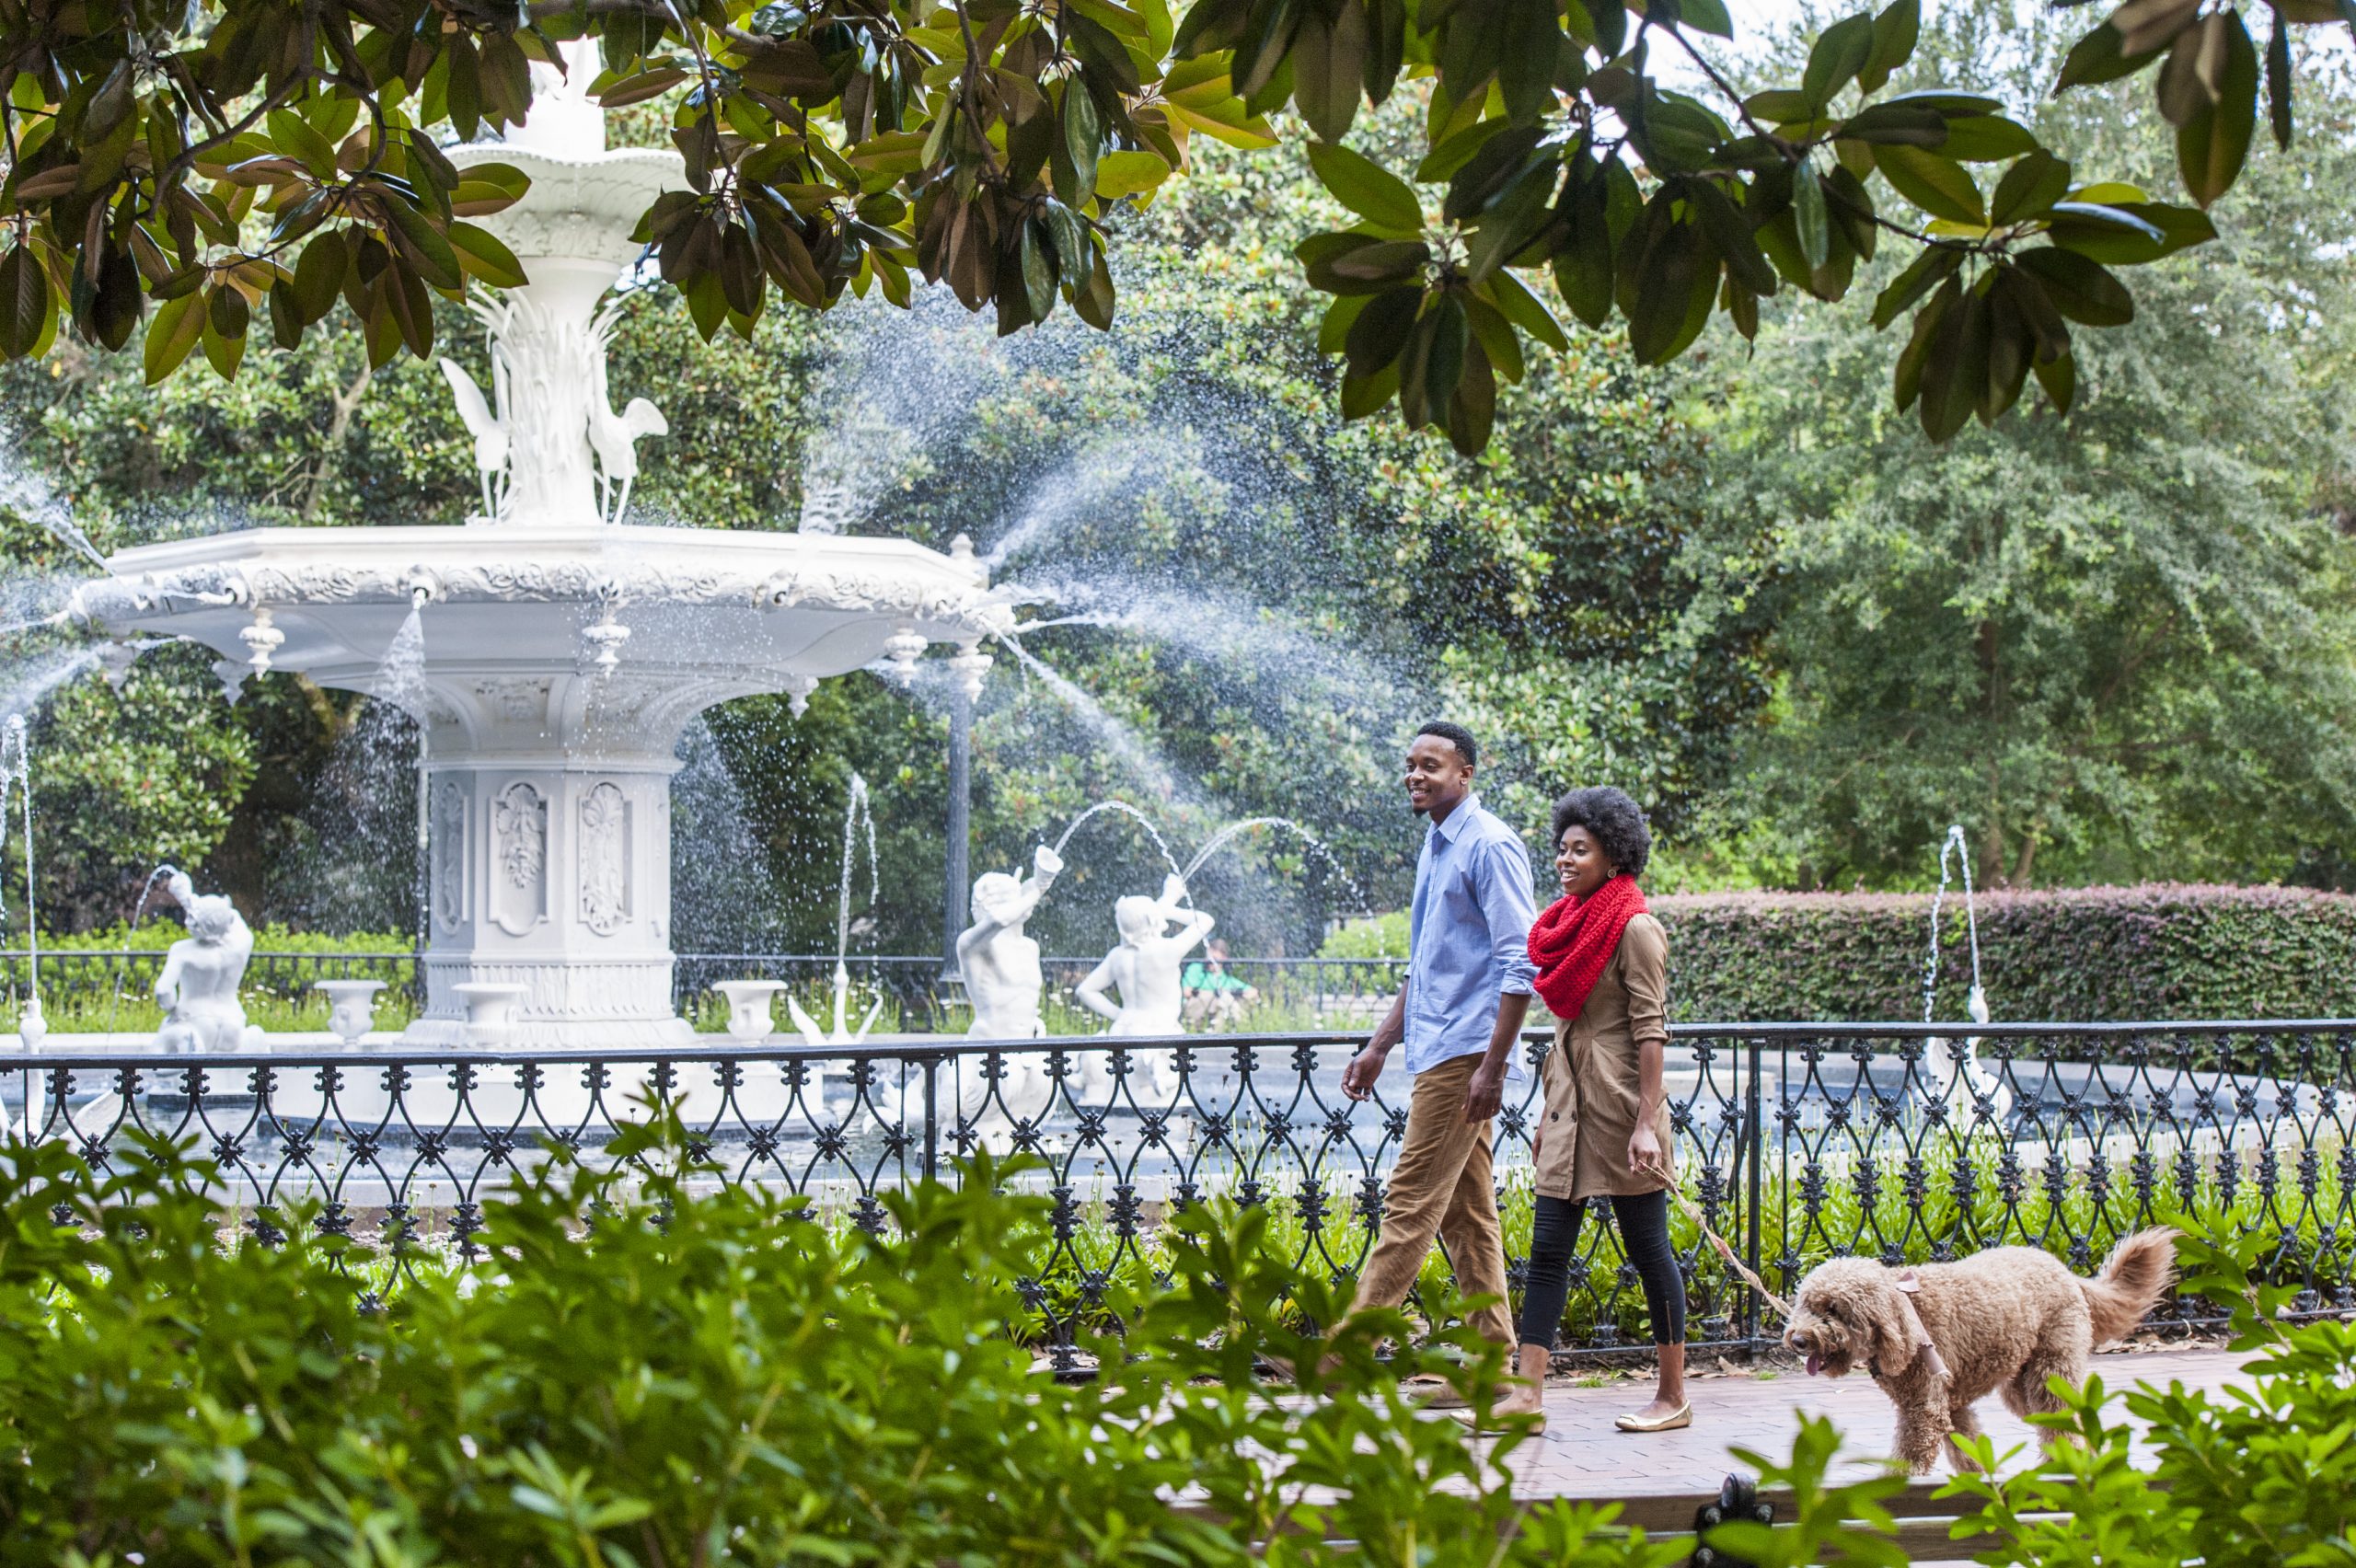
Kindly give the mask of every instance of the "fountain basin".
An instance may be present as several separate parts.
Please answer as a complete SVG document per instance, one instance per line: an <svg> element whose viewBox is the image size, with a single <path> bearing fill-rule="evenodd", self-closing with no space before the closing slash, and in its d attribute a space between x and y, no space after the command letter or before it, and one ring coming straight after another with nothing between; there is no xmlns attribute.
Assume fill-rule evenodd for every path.
<svg viewBox="0 0 2356 1568"><path fill-rule="evenodd" d="M975 562L900 539L587 523L534 530L440 526L255 529L125 549L109 559L113 576L78 589L66 613L119 638L144 632L196 639L244 666L256 657L247 632L262 608L283 640L271 647L265 667L300 668L326 685L367 691L421 588L428 598L429 670L457 677L576 665L584 607L611 605L630 628L628 665L727 681L730 696L782 689L789 675L833 676L876 661L895 633L910 629L930 641L972 641L1011 627L1013 612L983 587Z"/></svg>
<svg viewBox="0 0 2356 1568"><path fill-rule="evenodd" d="M248 673L279 668L400 703L424 727L428 881L425 1008L403 1041L435 1048L472 1044L462 986L524 986L508 1044L522 1049L682 1045L692 1032L672 1011L670 785L680 732L703 709L737 697L809 688L887 656L904 670L934 640L970 645L1013 624L966 547L945 555L901 539L620 525L591 521L546 528L440 526L253 530L127 549L109 561L114 576L79 589L67 613L115 638L160 633L213 647L232 690Z"/></svg>

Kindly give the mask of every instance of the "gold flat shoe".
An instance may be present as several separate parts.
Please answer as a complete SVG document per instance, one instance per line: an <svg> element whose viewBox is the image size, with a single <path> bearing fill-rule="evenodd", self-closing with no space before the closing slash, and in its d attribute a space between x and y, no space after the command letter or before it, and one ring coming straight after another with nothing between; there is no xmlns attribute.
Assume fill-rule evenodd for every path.
<svg viewBox="0 0 2356 1568"><path fill-rule="evenodd" d="M1644 1434L1664 1432L1690 1427L1692 1424L1692 1408L1690 1401L1668 1415L1648 1420L1632 1413L1620 1415L1615 1421L1616 1429L1625 1432Z"/></svg>

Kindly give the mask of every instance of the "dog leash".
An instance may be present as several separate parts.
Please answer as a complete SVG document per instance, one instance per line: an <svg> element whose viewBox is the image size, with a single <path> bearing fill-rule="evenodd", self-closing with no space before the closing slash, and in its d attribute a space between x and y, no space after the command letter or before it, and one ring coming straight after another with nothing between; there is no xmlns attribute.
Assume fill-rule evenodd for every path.
<svg viewBox="0 0 2356 1568"><path fill-rule="evenodd" d="M1787 1320L1795 1316L1794 1309L1769 1287L1765 1281L1744 1263L1728 1243L1714 1228L1701 1206L1684 1193L1680 1186L1673 1183L1666 1189L1670 1198L1696 1225L1702 1233L1727 1262L1779 1316Z"/></svg>
<svg viewBox="0 0 2356 1568"><path fill-rule="evenodd" d="M1759 1275L1743 1263L1727 1242L1710 1223L1701 1206L1687 1196L1677 1184L1665 1189L1672 1200L1689 1216L1732 1269L1786 1322L1796 1316L1794 1308L1774 1293ZM1916 1354L1928 1358L1929 1369L1934 1376L1945 1377L1948 1371L1934 1343L1916 1320ZM1896 1287L1910 1297L1920 1288L1911 1268L1901 1273Z"/></svg>

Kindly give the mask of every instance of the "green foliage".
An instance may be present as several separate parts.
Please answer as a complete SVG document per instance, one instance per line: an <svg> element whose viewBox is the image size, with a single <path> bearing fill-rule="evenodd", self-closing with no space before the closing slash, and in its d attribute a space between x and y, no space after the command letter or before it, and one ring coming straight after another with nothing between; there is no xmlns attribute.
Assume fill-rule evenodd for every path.
<svg viewBox="0 0 2356 1568"><path fill-rule="evenodd" d="M95 1180L56 1145L0 1148L0 1563L122 1561L425 1563L887 1562L1558 1564L1659 1568L1676 1550L1606 1530L1612 1510L1515 1505L1505 1461L1518 1438L1477 1449L1450 1424L1418 1420L1394 1379L1400 1371L1441 1370L1472 1390L1492 1387L1500 1354L1460 1330L1384 1368L1374 1353L1402 1321L1375 1313L1326 1338L1288 1328L1266 1305L1296 1284L1269 1262L1251 1213L1226 1223L1199 1208L1177 1225L1170 1286L1122 1297L1126 1345L1091 1343L1107 1375L1078 1386L1048 1379L1009 1332L1023 1310L1013 1286L1046 1234L1045 1201L996 1190L1011 1170L978 1160L957 1187L929 1185L886 1197L885 1230L833 1235L791 1202L710 1183L678 1162L680 1129L667 1121L618 1151L637 1161L603 1175L559 1162L490 1213L469 1262L418 1267L384 1306L347 1270L352 1245L286 1215L256 1216L254 1235L222 1234L199 1168L156 1147ZM1331 1401L1271 1401L1252 1372L1262 1344L1307 1366L1331 1355ZM1299 1289L1320 1321L1338 1317L1345 1298L1314 1281Z"/></svg>
<svg viewBox="0 0 2356 1568"><path fill-rule="evenodd" d="M2350 278L2337 248L2356 220L2356 83L2329 66L2302 98L2314 135L2247 172L2217 213L2235 236L2145 269L2135 324L2081 338L2071 413L2014 420L1933 449L1887 418L1882 360L1813 313L1765 312L1755 358L1709 400L1728 508L1747 532L1762 515L1778 521L1767 587L1780 688L1719 817L1722 841L1701 877L1807 886L1888 886L1919 878L1947 823L1967 824L1981 886L2120 881L2334 881L2356 826L2356 621L2349 615L2356 550L2334 491L2350 432L2339 386L2352 366ZM1992 6L1946 8L1923 29L1916 83L1952 83L2025 101L2051 75L2073 28L2050 12ZM2140 104L2113 88L2040 106L2032 127L2145 184L2167 177ZM1888 259L1858 273L1897 288L1906 280Z"/></svg>
<svg viewBox="0 0 2356 1568"><path fill-rule="evenodd" d="M1060 300L1099 329L1116 309L1109 251L1121 212L1191 165L1197 136L1255 148L1276 140L1265 115L1289 103L1315 134L1312 165L1359 221L1298 246L1310 282L1337 297L1326 332L1350 358L1341 406L1357 417L1396 398L1409 429L1437 423L1468 454L1488 444L1501 389L1525 374L1524 338L1559 352L1565 334L1521 275L1553 276L1565 306L1591 327L1624 318L1631 352L1649 364L1683 353L1720 310L1747 336L1782 285L1837 300L1883 242L1908 244L1943 274L1900 357L1898 398L1936 439L2008 409L2032 372L2058 408L2074 389L2072 326L2115 326L2134 306L2108 268L2147 262L2212 233L2201 213L2083 179L1989 97L1886 92L1916 50L1919 0L1841 17L1775 86L1738 97L1696 40L1734 34L1719 0L1663 9L1590 0L1564 11L1533 0L1348 0L1329 8L1261 0L1018 9L892 3L847 19L791 4L438 8L410 0L384 9L333 4L289 21L271 6L235 2L202 18L150 6L112 24L16 21L5 32L7 187L20 223L0 266L0 356L40 358L66 336L118 352L141 336L144 374L159 381L196 353L233 379L260 323L287 349L332 317L352 323L373 366L433 352L438 313L471 285L513 286L524 271L480 219L521 198L528 180L515 167L441 149L516 124L563 63L559 40L595 35L605 66L585 87L608 108L644 105L678 153L687 187L657 196L636 225L706 340L727 326L749 340L774 294L813 311L872 293L905 306L919 272L1009 333L1047 319ZM2136 0L2078 41L2062 86L2129 76L2153 64L2184 189L2205 208L2243 173L2261 75L2254 40L2235 9ZM1341 142L1406 78L1433 81L1413 185ZM2293 70L2287 29L2340 19L2334 5L2281 0L2263 72L2275 139L2291 141ZM1660 85L1653 51L1690 54L1709 82L1708 102Z"/></svg>
<svg viewBox="0 0 2356 1568"><path fill-rule="evenodd" d="M192 648L149 658L133 670L119 692L94 676L61 686L37 716L30 736L34 757L34 794L42 919L70 926L127 905L149 870L159 861L200 865L228 829L232 806L254 774L254 756L246 734L225 718L217 684ZM9 835L10 881L21 890L23 846L20 833Z"/></svg>
<svg viewBox="0 0 2356 1568"><path fill-rule="evenodd" d="M2137 1019L2347 1017L2356 1006L2356 974L2348 958L2356 936L2356 897L2293 889L2161 885L1979 895L1980 963L1996 1020L2079 1021ZM1659 897L1653 905L1669 933L1671 1005L1681 1020L1898 1020L1921 1017L1931 898L1921 894L1744 894ZM1959 899L1951 897L1941 919L1940 1018L1961 1018L1970 977L1969 929Z"/></svg>
<svg viewBox="0 0 2356 1568"><path fill-rule="evenodd" d="M1368 917L1345 921L1330 933L1319 949L1318 956L1325 958L1403 960L1408 956L1409 917L1406 910L1396 910L1379 916Z"/></svg>

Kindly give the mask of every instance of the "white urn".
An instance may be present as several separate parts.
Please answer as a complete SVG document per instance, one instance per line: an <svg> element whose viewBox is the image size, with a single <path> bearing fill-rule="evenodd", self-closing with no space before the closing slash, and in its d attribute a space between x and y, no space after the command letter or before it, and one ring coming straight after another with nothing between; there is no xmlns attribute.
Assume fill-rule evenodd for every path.
<svg viewBox="0 0 2356 1568"><path fill-rule="evenodd" d="M374 1027L374 1009L378 993L386 987L383 980L345 978L316 981L312 988L327 996L330 1002L329 1027L347 1049L356 1049L361 1039Z"/></svg>
<svg viewBox="0 0 2356 1568"><path fill-rule="evenodd" d="M517 1009L531 988L525 985L485 982L460 983L452 987L466 1008L466 1041L471 1046L496 1047L506 1043L514 1032Z"/></svg>
<svg viewBox="0 0 2356 1568"><path fill-rule="evenodd" d="M18 1032L21 1046L29 1052L38 1048L48 1033L48 1027L38 995L28 993L20 1015Z"/></svg>
<svg viewBox="0 0 2356 1568"><path fill-rule="evenodd" d="M726 1000L729 1006L728 1034L736 1040L757 1041L774 1032L773 1005L775 997L788 987L785 982L759 979L743 979L718 983L714 987Z"/></svg>

